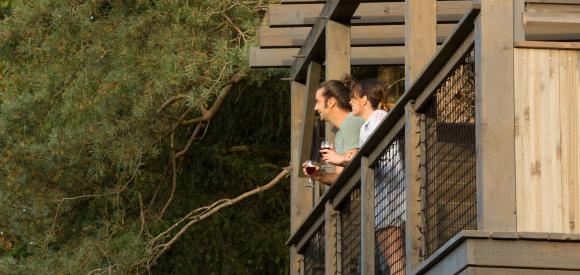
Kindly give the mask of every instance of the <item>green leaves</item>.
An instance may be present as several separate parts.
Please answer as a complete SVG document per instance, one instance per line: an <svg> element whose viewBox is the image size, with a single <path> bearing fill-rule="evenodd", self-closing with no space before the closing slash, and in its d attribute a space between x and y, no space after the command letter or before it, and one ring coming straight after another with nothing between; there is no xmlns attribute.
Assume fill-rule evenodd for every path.
<svg viewBox="0 0 580 275"><path fill-rule="evenodd" d="M247 47L255 41L260 19L256 8L262 1L204 0L182 1L123 0L67 1L59 0L11 1L2 0L0 11L10 10L10 16L0 22L0 206L0 231L9 232L14 247L0 252L0 273L16 272L32 274L58 272L75 274L109 266L122 273L131 272L132 263L147 255L144 244L151 232L163 230L180 215L216 199L235 196L269 180L288 162L288 155L276 153L287 150L289 123L288 84L270 80L280 78L282 71L252 71L247 79L232 91L221 109L211 121L203 139L195 142L186 157L180 161L175 198L163 220L156 216L170 195L172 177L169 157L171 153L168 138L180 115L191 108L189 119L197 117L216 100L236 72L248 72ZM206 231L204 226L173 251L171 257L161 259L161 267L186 271L190 268L205 273L215 272L268 273L279 271L285 265L288 203L284 200L288 188L283 187L227 211L220 218L211 220ZM184 148L193 129L181 125L176 133L176 148ZM204 260L181 265L172 258L176 253L187 259L190 251ZM177 101L159 113L160 107L168 98L184 94L184 100ZM232 152L230 147L249 145L245 152ZM247 237L239 240L232 237L237 232ZM215 247L207 247L208 240L212 240ZM253 270L257 263L263 269Z"/></svg>

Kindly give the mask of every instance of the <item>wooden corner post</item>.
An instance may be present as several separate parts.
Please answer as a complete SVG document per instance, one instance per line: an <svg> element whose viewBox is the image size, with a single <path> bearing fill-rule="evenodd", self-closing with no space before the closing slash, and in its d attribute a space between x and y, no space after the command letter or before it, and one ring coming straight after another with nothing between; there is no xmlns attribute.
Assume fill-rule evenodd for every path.
<svg viewBox="0 0 580 275"><path fill-rule="evenodd" d="M326 71L326 80L339 79L345 75L350 73L351 61L351 49L350 26L342 23L331 20L328 19L325 30L325 42L326 50L325 48ZM335 133L332 131L333 126L328 123L326 125L326 138L334 142Z"/></svg>
<svg viewBox="0 0 580 275"><path fill-rule="evenodd" d="M405 162L405 179L407 191L405 200L406 204L405 243L405 255L406 259L405 264L406 270L406 274L412 274L413 270L418 267L421 261L421 250L422 246L421 229L421 196L420 192L421 184L421 167L420 128L418 115L415 112L414 102L409 102L405 107L405 154L404 158Z"/></svg>
<svg viewBox="0 0 580 275"><path fill-rule="evenodd" d="M299 176L302 170L300 160L300 155L299 144L303 122L304 100L304 96L306 88L303 84L293 81L291 85L291 162L291 191L290 198L291 206L290 221L291 233L295 232L306 217L312 207L312 192L311 188L305 187L307 179ZM292 275L298 274L299 266L299 256L295 249L290 248L290 270Z"/></svg>
<svg viewBox="0 0 580 275"><path fill-rule="evenodd" d="M331 20L328 20L325 29L325 49L326 71L326 80L339 79L346 74L350 73L350 59L351 55L350 48L350 25ZM337 216L339 213L333 208L331 203L327 202L326 206L325 227L326 246L325 247L325 268L326 274L336 274L337 268L337 228L339 226ZM335 133L331 124L327 123L325 131L325 138L334 143Z"/></svg>
<svg viewBox="0 0 580 275"><path fill-rule="evenodd" d="M476 60L475 68L476 74L476 140L477 224L479 230L516 232L516 199L514 117L515 113L514 96L514 34L513 29L514 1L498 0L481 0L481 11L476 22L475 52Z"/></svg>
<svg viewBox="0 0 580 275"><path fill-rule="evenodd" d="M423 69L436 51L437 31L436 33L437 21L437 0L405 0L405 89L408 89L413 81Z"/></svg>

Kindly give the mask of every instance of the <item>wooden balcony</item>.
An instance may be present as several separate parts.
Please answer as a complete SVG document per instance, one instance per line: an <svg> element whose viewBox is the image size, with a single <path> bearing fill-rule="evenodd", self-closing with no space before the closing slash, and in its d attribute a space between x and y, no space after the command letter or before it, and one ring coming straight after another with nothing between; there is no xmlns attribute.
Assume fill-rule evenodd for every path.
<svg viewBox="0 0 580 275"><path fill-rule="evenodd" d="M312 98L324 68L327 79L338 78L353 65L377 65L369 61L356 61L352 28L362 26L350 21L358 7L358 1L327 1L319 10L319 17L308 23L309 32L291 61L293 133L292 152L291 236L287 243L291 251L291 274L575 274L580 272L580 167L580 29L574 27L580 16L580 2L569 0L480 0L469 4L438 48L438 13L423 5L436 6L436 1L404 2L404 33L402 50L406 73L406 90L396 105L331 187L322 191L308 187L300 173L300 164L311 155L314 118ZM311 2L321 6L321 1L301 1L301 6ZM553 16L566 13L560 20Z"/></svg>

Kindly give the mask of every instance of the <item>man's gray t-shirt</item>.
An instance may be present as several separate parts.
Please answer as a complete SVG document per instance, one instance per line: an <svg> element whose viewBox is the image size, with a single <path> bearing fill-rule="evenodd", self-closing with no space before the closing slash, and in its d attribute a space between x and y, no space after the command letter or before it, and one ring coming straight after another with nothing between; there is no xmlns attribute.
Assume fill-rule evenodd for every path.
<svg viewBox="0 0 580 275"><path fill-rule="evenodd" d="M343 154L348 151L355 148L359 148L359 143L360 129L364 122L363 118L353 116L352 113L349 113L343 122L336 134L335 139L335 149L338 154Z"/></svg>

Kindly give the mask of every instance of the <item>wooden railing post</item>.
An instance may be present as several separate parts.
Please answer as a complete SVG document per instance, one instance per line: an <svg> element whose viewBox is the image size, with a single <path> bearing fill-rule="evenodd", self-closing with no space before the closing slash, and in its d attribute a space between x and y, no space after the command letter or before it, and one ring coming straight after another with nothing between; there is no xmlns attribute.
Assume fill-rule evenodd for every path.
<svg viewBox="0 0 580 275"><path fill-rule="evenodd" d="M412 101L405 105L405 158L406 206L405 240L406 270L406 274L412 274L413 269L417 268L421 261L421 249L422 245L421 240L421 196L420 192L421 184L421 161L420 134L421 136L418 114L415 113L415 109L414 102Z"/></svg>
<svg viewBox="0 0 580 275"><path fill-rule="evenodd" d="M337 248L338 244L337 239L338 221L338 217L339 213L333 207L332 203L328 200L325 205L325 258L325 275L333 275L337 274L338 263L337 256Z"/></svg>
<svg viewBox="0 0 580 275"><path fill-rule="evenodd" d="M366 156L361 157L361 199L360 197L361 208L361 274L375 274L375 218L374 175L374 171L370 166L369 158Z"/></svg>
<svg viewBox="0 0 580 275"><path fill-rule="evenodd" d="M481 11L476 23L475 53L476 57L475 69L476 73L476 167L477 197L477 230L516 232L516 196L514 119L515 112L514 91L514 36L513 29L514 1L498 0L481 0Z"/></svg>
<svg viewBox="0 0 580 275"><path fill-rule="evenodd" d="M409 89L413 80L415 79L435 53L437 37L436 29L437 23L437 9L436 0L406 0L405 3L405 89Z"/></svg>
<svg viewBox="0 0 580 275"><path fill-rule="evenodd" d="M305 85L298 82L292 82L291 87L291 164L291 192L290 196L291 210L290 225L292 234L297 230L299 226L305 219L313 205L312 196L312 189L305 186L307 182L306 178L300 176L301 170L299 143L301 133L300 132L303 123L302 118L303 107L304 103ZM299 262L299 256L294 249L290 249L290 270L292 275L297 274Z"/></svg>

